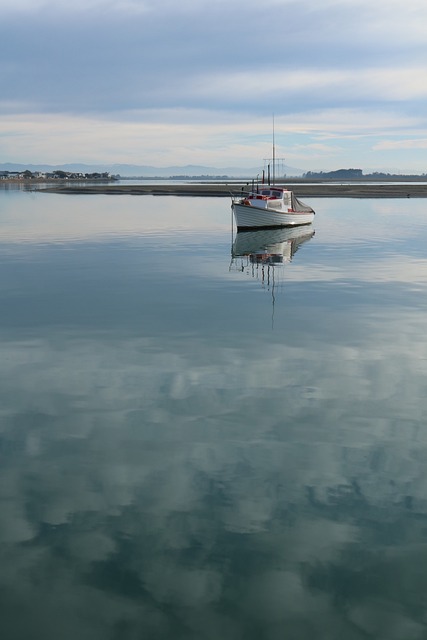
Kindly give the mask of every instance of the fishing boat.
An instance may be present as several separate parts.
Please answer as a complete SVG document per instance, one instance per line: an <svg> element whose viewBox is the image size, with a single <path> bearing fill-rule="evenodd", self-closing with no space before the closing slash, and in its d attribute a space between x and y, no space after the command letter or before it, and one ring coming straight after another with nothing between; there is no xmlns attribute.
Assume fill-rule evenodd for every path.
<svg viewBox="0 0 427 640"><path fill-rule="evenodd" d="M232 196L232 207L238 230L277 227L289 227L312 224L315 213L313 209L299 200L291 190L273 185L257 184L248 193L237 196Z"/></svg>
<svg viewBox="0 0 427 640"><path fill-rule="evenodd" d="M275 138L273 118L272 161L268 165L267 181L265 185L265 170L263 171L261 184L252 182L252 188L246 193L242 192L239 196L232 196L232 208L238 230L243 229L252 229L282 227L291 227L312 224L315 213L313 209L299 200L290 189L275 185L276 167ZM270 167L272 171L272 180L270 180Z"/></svg>

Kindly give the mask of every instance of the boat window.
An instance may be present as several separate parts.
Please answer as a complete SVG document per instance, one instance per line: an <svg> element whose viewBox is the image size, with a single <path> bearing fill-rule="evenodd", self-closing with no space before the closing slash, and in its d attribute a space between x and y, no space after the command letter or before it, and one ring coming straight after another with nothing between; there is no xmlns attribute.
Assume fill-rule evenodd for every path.
<svg viewBox="0 0 427 640"><path fill-rule="evenodd" d="M282 192L277 191L273 191L272 194L274 197L279 198L280 198L282 194L280 193Z"/></svg>
<svg viewBox="0 0 427 640"><path fill-rule="evenodd" d="M268 195L266 196L270 195L270 190L262 190L262 195Z"/></svg>

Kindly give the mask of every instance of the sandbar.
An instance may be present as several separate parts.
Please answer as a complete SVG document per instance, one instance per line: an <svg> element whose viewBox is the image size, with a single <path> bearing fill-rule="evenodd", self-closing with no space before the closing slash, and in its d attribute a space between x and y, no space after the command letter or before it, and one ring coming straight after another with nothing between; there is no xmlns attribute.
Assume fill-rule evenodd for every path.
<svg viewBox="0 0 427 640"><path fill-rule="evenodd" d="M144 195L167 196L189 196L200 197L205 196L228 197L239 194L243 190L248 189L247 183L204 183L172 184L125 184L110 184L95 185L60 185L36 190L40 192L63 194ZM295 183L286 183L287 188L293 190L297 196L313 198L330 197L357 198L427 198L427 184L410 182L397 184L393 183L372 184L366 183L348 183L342 184L325 182L317 184L305 184L301 182Z"/></svg>

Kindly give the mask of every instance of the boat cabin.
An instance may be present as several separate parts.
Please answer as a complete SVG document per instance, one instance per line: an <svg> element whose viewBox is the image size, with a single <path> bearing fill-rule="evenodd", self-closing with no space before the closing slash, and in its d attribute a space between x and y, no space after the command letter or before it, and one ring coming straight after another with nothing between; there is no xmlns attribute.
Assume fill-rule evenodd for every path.
<svg viewBox="0 0 427 640"><path fill-rule="evenodd" d="M267 208L272 207L276 209L280 207L288 209L292 206L291 201L291 192L284 188L280 188L272 186L268 186L262 185L261 187L257 187L256 190L252 190L244 201L244 204L250 204L259 208Z"/></svg>
<svg viewBox="0 0 427 640"><path fill-rule="evenodd" d="M271 188L262 188L259 192L260 195L272 198L282 198L283 194L283 189Z"/></svg>

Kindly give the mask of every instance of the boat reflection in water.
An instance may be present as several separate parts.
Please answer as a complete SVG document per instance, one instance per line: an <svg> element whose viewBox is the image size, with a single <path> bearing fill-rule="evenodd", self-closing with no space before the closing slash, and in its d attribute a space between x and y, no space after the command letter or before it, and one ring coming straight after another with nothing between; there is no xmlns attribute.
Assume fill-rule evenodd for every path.
<svg viewBox="0 0 427 640"><path fill-rule="evenodd" d="M315 232L311 225L308 226L249 231L238 231L232 245L232 264L235 270L244 270L249 264L256 265L279 266L291 261L299 247L313 237Z"/></svg>
<svg viewBox="0 0 427 640"><path fill-rule="evenodd" d="M311 224L306 226L247 231L237 231L236 235L232 244L230 271L238 271L243 272L261 281L262 285L271 292L272 302L272 327L274 323L275 292L279 283L281 283L285 265L291 261L301 245L308 241L314 236L315 232Z"/></svg>

